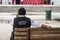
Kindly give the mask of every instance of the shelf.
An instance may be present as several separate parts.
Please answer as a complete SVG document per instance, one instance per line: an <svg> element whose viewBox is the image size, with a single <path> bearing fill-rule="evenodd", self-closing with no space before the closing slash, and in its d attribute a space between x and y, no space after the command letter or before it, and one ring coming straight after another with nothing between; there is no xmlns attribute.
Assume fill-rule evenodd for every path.
<svg viewBox="0 0 60 40"><path fill-rule="evenodd" d="M52 5L0 5L0 7L60 7L60 6Z"/></svg>
<svg viewBox="0 0 60 40"><path fill-rule="evenodd" d="M43 12L47 10L53 10L54 12L58 11L56 12L60 12L59 9L60 11L60 6L52 5L0 5L0 12L15 12L16 13L20 7L24 7L25 8L27 12Z"/></svg>

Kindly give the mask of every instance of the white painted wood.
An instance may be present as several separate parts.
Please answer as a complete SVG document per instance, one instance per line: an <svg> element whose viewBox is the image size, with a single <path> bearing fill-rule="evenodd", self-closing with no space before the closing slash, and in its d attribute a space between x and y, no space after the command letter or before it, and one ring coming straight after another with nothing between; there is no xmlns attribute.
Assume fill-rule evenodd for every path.
<svg viewBox="0 0 60 40"><path fill-rule="evenodd" d="M6 7L60 7L60 5L55 6L57 5L0 5L1 8L1 6Z"/></svg>

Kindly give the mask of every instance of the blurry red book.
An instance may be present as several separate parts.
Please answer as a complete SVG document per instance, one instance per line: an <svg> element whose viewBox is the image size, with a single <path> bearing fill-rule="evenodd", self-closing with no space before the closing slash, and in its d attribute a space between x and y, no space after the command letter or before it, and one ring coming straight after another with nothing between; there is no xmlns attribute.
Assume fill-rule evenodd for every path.
<svg viewBox="0 0 60 40"><path fill-rule="evenodd" d="M12 4L14 4L14 1L16 0L12 0Z"/></svg>

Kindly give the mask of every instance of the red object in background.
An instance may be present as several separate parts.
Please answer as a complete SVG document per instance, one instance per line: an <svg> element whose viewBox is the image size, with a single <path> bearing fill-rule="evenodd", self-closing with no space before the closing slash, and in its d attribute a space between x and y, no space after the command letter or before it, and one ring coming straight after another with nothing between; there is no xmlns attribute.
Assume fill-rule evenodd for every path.
<svg viewBox="0 0 60 40"><path fill-rule="evenodd" d="M48 4L48 0L44 0L44 4Z"/></svg>
<svg viewBox="0 0 60 40"><path fill-rule="evenodd" d="M30 4L34 4L33 1L35 0L30 0Z"/></svg>
<svg viewBox="0 0 60 40"><path fill-rule="evenodd" d="M29 4L30 1L28 0L23 0L23 4Z"/></svg>
<svg viewBox="0 0 60 40"><path fill-rule="evenodd" d="M26 0L23 0L23 4L26 4Z"/></svg>
<svg viewBox="0 0 60 40"><path fill-rule="evenodd" d="M48 4L48 0L46 0L46 4Z"/></svg>
<svg viewBox="0 0 60 40"><path fill-rule="evenodd" d="M44 5L50 3L48 1L50 0L23 0L23 4L27 4L30 5L28 4L35 5Z"/></svg>
<svg viewBox="0 0 60 40"><path fill-rule="evenodd" d="M16 0L12 0L12 4L14 4L14 1Z"/></svg>
<svg viewBox="0 0 60 40"><path fill-rule="evenodd" d="M50 4L50 0L46 0L46 4Z"/></svg>
<svg viewBox="0 0 60 40"><path fill-rule="evenodd" d="M34 3L36 5L38 5L38 0L35 0Z"/></svg>
<svg viewBox="0 0 60 40"><path fill-rule="evenodd" d="M23 4L23 0L20 0L20 4Z"/></svg>
<svg viewBox="0 0 60 40"><path fill-rule="evenodd" d="M44 4L44 0L38 0L39 5L40 4Z"/></svg>
<svg viewBox="0 0 60 40"><path fill-rule="evenodd" d="M34 5L37 5L44 4L44 0L30 0L30 3Z"/></svg>

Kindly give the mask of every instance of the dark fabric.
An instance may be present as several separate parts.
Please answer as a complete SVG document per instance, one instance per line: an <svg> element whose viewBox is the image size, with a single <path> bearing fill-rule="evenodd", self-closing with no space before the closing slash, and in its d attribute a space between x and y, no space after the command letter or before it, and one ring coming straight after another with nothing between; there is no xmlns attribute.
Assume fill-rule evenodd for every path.
<svg viewBox="0 0 60 40"><path fill-rule="evenodd" d="M15 18L14 21L13 28L13 32L12 32L10 40L14 40L14 28L26 28L31 26L31 22L30 18L24 17L17 17L19 18ZM24 24L24 22L25 22L25 23Z"/></svg>
<svg viewBox="0 0 60 40"><path fill-rule="evenodd" d="M16 0L16 4L20 4L20 0Z"/></svg>
<svg viewBox="0 0 60 40"><path fill-rule="evenodd" d="M50 4L51 0L44 0L44 4Z"/></svg>
<svg viewBox="0 0 60 40"><path fill-rule="evenodd" d="M10 40L14 40L14 32L12 32L11 35Z"/></svg>
<svg viewBox="0 0 60 40"><path fill-rule="evenodd" d="M48 0L48 4L50 4L51 0Z"/></svg>
<svg viewBox="0 0 60 40"><path fill-rule="evenodd" d="M17 17L19 18L15 18L14 21L13 27L19 28L23 28L30 27L31 26L31 22L30 18L24 17Z"/></svg>

